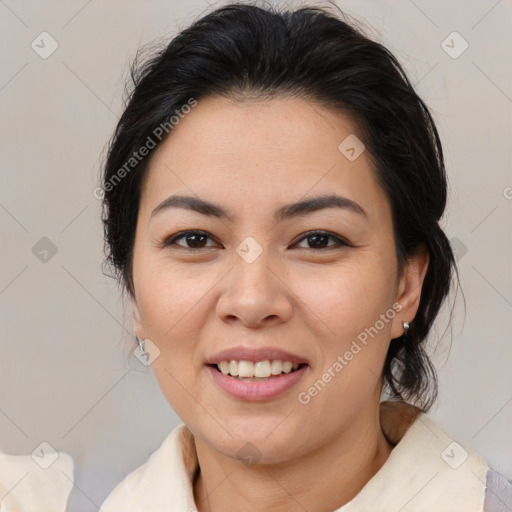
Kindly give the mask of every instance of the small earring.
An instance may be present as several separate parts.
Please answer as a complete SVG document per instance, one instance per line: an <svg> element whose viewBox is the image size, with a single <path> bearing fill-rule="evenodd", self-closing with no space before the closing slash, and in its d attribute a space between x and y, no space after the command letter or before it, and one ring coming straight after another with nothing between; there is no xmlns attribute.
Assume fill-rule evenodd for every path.
<svg viewBox="0 0 512 512"><path fill-rule="evenodd" d="M146 352L145 342L143 340L139 339L137 335L135 336L137 341L137 342L142 354L145 354Z"/></svg>
<svg viewBox="0 0 512 512"><path fill-rule="evenodd" d="M405 340L406 337L410 326L411 325L407 322L403 321L402 323L404 331L403 335Z"/></svg>

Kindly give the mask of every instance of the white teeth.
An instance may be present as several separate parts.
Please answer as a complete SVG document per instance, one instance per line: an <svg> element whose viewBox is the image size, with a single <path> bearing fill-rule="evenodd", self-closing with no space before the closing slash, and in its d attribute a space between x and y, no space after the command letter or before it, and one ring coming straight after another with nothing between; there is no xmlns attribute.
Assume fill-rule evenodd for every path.
<svg viewBox="0 0 512 512"><path fill-rule="evenodd" d="M223 361L218 365L220 370L223 374L228 374L230 370L230 366L228 362L227 361Z"/></svg>
<svg viewBox="0 0 512 512"><path fill-rule="evenodd" d="M290 373L292 369L293 363L289 361L285 361L284 363L283 361L283 372L286 373Z"/></svg>
<svg viewBox="0 0 512 512"><path fill-rule="evenodd" d="M281 375L281 373L288 373L299 368L299 363L293 363L289 361L273 360L266 360L254 362L245 360L237 361L233 360L229 361L225 360L217 364L218 369L225 375L230 375L234 377L245 378L267 378L274 376Z"/></svg>
<svg viewBox="0 0 512 512"><path fill-rule="evenodd" d="M230 361L229 366L229 373L233 376L238 376L239 372L238 365L237 361Z"/></svg>
<svg viewBox="0 0 512 512"><path fill-rule="evenodd" d="M273 362L272 360L271 371L272 375L278 375L282 373L282 361L278 360L274 360Z"/></svg>
<svg viewBox="0 0 512 512"><path fill-rule="evenodd" d="M254 366L254 376L257 377L265 378L270 377L271 373L271 368L270 361L266 360L264 361L260 361L255 363Z"/></svg>
<svg viewBox="0 0 512 512"><path fill-rule="evenodd" d="M254 363L251 361L240 361L238 364L238 372L240 377L253 377L254 375Z"/></svg>

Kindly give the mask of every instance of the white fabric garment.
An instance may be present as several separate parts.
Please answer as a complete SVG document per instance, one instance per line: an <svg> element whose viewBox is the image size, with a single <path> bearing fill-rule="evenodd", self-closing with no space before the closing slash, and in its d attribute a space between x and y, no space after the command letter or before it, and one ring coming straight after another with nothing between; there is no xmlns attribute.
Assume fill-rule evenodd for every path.
<svg viewBox="0 0 512 512"><path fill-rule="evenodd" d="M66 453L53 451L50 445L42 445L34 452L34 456L26 455L10 455L0 452L0 512L64 512L73 485L74 473L74 466L73 459Z"/></svg>
<svg viewBox="0 0 512 512"><path fill-rule="evenodd" d="M395 446L385 464L353 499L334 512L497 512L512 510L512 501L507 505L498 497L499 508L483 508L486 495L486 480L489 466L483 458L452 440L424 414L416 412L403 414L404 405L384 401L381 405L381 423L384 434ZM193 496L193 478L198 464L193 437L189 429L182 423L172 431L146 463L128 475L114 490L101 507L102 512L196 512L196 508ZM397 415L395 406L403 410Z"/></svg>

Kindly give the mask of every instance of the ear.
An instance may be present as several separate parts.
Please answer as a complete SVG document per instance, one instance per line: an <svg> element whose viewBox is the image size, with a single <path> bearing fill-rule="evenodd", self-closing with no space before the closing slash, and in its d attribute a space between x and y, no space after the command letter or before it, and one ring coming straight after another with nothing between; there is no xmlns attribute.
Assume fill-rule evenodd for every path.
<svg viewBox="0 0 512 512"><path fill-rule="evenodd" d="M131 302L134 318L134 329L135 333L139 339L144 340L145 338L142 323L140 317L140 313L137 301L133 294L131 297Z"/></svg>
<svg viewBox="0 0 512 512"><path fill-rule="evenodd" d="M397 302L403 307L400 311L394 318L391 333L392 340L400 336L404 333L402 322L412 322L417 312L419 306L424 279L428 268L429 258L428 251L424 248L420 248L416 254L412 256L405 262L403 270L399 280L397 298Z"/></svg>

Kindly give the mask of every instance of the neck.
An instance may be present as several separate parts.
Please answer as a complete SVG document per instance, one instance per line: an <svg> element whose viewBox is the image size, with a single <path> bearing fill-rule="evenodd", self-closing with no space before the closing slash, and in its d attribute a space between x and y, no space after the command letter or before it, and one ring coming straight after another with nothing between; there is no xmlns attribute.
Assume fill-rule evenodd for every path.
<svg viewBox="0 0 512 512"><path fill-rule="evenodd" d="M271 509L275 512L289 512L311 510L322 512L332 511L351 501L383 465L393 448L382 432L379 421L379 409L372 405L373 409L363 412L352 425L316 450L295 459L275 464L258 464L249 467L240 462L218 453L205 443L196 438L196 447L200 471L194 483L194 495L198 512L233 512L242 509L248 512L261 512Z"/></svg>

